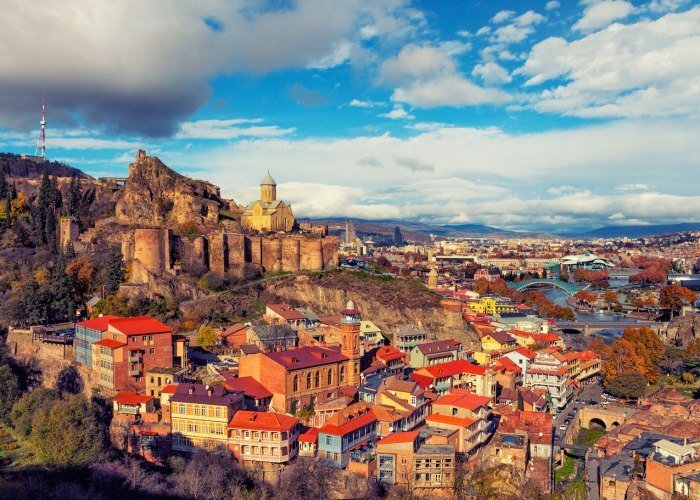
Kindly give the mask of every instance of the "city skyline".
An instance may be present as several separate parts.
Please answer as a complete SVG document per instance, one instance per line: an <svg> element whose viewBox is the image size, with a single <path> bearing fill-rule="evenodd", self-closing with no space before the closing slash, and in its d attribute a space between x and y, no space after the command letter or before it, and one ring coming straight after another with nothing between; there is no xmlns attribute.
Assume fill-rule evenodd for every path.
<svg viewBox="0 0 700 500"><path fill-rule="evenodd" d="M0 78L0 150L32 154L37 140L42 91L47 96L47 155L96 176L124 174L135 150L143 147L181 173L213 182L240 204L255 199L259 181L269 169L279 184L280 196L291 203L297 216L419 220L434 223L477 223L515 230L583 230L606 225L698 222L700 200L690 179L700 165L698 105L700 101L700 9L697 2L680 0L548 2L350 2L212 2L203 6L156 1L101 5L76 0L44 6L41 13L19 1L9 1L0 49L5 68Z"/></svg>

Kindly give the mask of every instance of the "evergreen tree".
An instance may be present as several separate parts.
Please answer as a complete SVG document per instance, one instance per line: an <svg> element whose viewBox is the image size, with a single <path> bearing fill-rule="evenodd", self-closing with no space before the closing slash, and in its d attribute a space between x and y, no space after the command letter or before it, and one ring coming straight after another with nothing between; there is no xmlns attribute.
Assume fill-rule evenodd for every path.
<svg viewBox="0 0 700 500"><path fill-rule="evenodd" d="M36 213L34 218L35 222L35 228L42 243L47 243L47 234L46 230L47 224L47 215L50 210L51 212L51 184L47 170L45 170L41 181L37 202Z"/></svg>
<svg viewBox="0 0 700 500"><path fill-rule="evenodd" d="M80 181L77 177L72 177L68 188L66 208L66 214L70 216L77 217L79 216L80 203L82 196L82 187Z"/></svg>
<svg viewBox="0 0 700 500"><path fill-rule="evenodd" d="M9 186L4 173L0 173L0 198L3 198L7 196L9 188Z"/></svg>
<svg viewBox="0 0 700 500"><path fill-rule="evenodd" d="M518 390L517 397L517 410L524 411L524 402L522 394L520 390Z"/></svg>
<svg viewBox="0 0 700 500"><path fill-rule="evenodd" d="M105 271L104 283L107 293L111 294L116 293L119 288L119 285L124 281L125 275L125 268L120 249L116 248L111 252Z"/></svg>
<svg viewBox="0 0 700 500"><path fill-rule="evenodd" d="M49 290L51 297L51 309L50 320L52 321L72 318L75 313L76 307L75 299L72 292L73 288L72 278L66 271L66 261L64 256L59 252L59 257L51 273L49 280Z"/></svg>
<svg viewBox="0 0 700 500"><path fill-rule="evenodd" d="M5 200L5 217L3 221L2 226L3 230L9 228L11 224L11 212L12 210L10 197L6 195Z"/></svg>

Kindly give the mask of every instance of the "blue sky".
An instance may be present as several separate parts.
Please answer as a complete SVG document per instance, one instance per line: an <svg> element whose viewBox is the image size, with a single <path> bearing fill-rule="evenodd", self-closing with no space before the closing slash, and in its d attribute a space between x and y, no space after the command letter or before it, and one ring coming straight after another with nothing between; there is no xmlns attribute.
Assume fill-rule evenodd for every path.
<svg viewBox="0 0 700 500"><path fill-rule="evenodd" d="M259 1L255 0L190 2L165 0L106 2L71 0L45 2L41 15L25 0L5 0L0 25L3 35L0 44L0 151L34 152L41 92L47 92L47 150L50 158L62 160L95 176L125 174L137 148L144 148L180 172L217 183L225 194L243 205L256 197L258 182L268 168L279 183L278 195L292 204L298 217L402 218L440 223L482 223L504 228L573 231L615 224L650 224L700 220L696 176L700 163L700 2L688 0L475 1L342 0Z"/></svg>

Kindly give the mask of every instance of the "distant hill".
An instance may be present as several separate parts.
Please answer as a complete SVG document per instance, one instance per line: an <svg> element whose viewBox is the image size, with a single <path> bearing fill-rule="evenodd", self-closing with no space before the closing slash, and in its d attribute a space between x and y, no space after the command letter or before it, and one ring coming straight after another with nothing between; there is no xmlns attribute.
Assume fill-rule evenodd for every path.
<svg viewBox="0 0 700 500"><path fill-rule="evenodd" d="M687 231L695 231L700 230L700 223L679 223L677 224L641 225L619 226L610 226L602 227L582 234L579 236L601 238L628 237L632 238L665 234Z"/></svg>
<svg viewBox="0 0 700 500"><path fill-rule="evenodd" d="M0 153L0 171L6 171L8 164L11 177L19 177L28 179L39 178L43 176L44 172L48 169L49 175L60 177L71 177L88 178L90 177L78 169L59 162L52 161L44 162L37 162L33 160L23 159L18 155L11 153Z"/></svg>
<svg viewBox="0 0 700 500"><path fill-rule="evenodd" d="M464 233L487 234L514 234L513 231L506 230L484 225L476 224L452 224L441 226L445 228L450 231L455 231Z"/></svg>

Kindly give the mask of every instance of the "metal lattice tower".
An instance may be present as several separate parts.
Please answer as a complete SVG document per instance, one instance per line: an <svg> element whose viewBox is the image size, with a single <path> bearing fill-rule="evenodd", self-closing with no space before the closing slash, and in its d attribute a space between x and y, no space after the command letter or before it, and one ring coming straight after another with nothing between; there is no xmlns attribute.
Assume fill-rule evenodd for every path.
<svg viewBox="0 0 700 500"><path fill-rule="evenodd" d="M45 96L42 92L42 115L40 123L41 126L40 135L35 152L35 156L40 156L45 162L46 158L45 133L45 127L46 123L45 114ZM39 155L39 150L41 152Z"/></svg>

